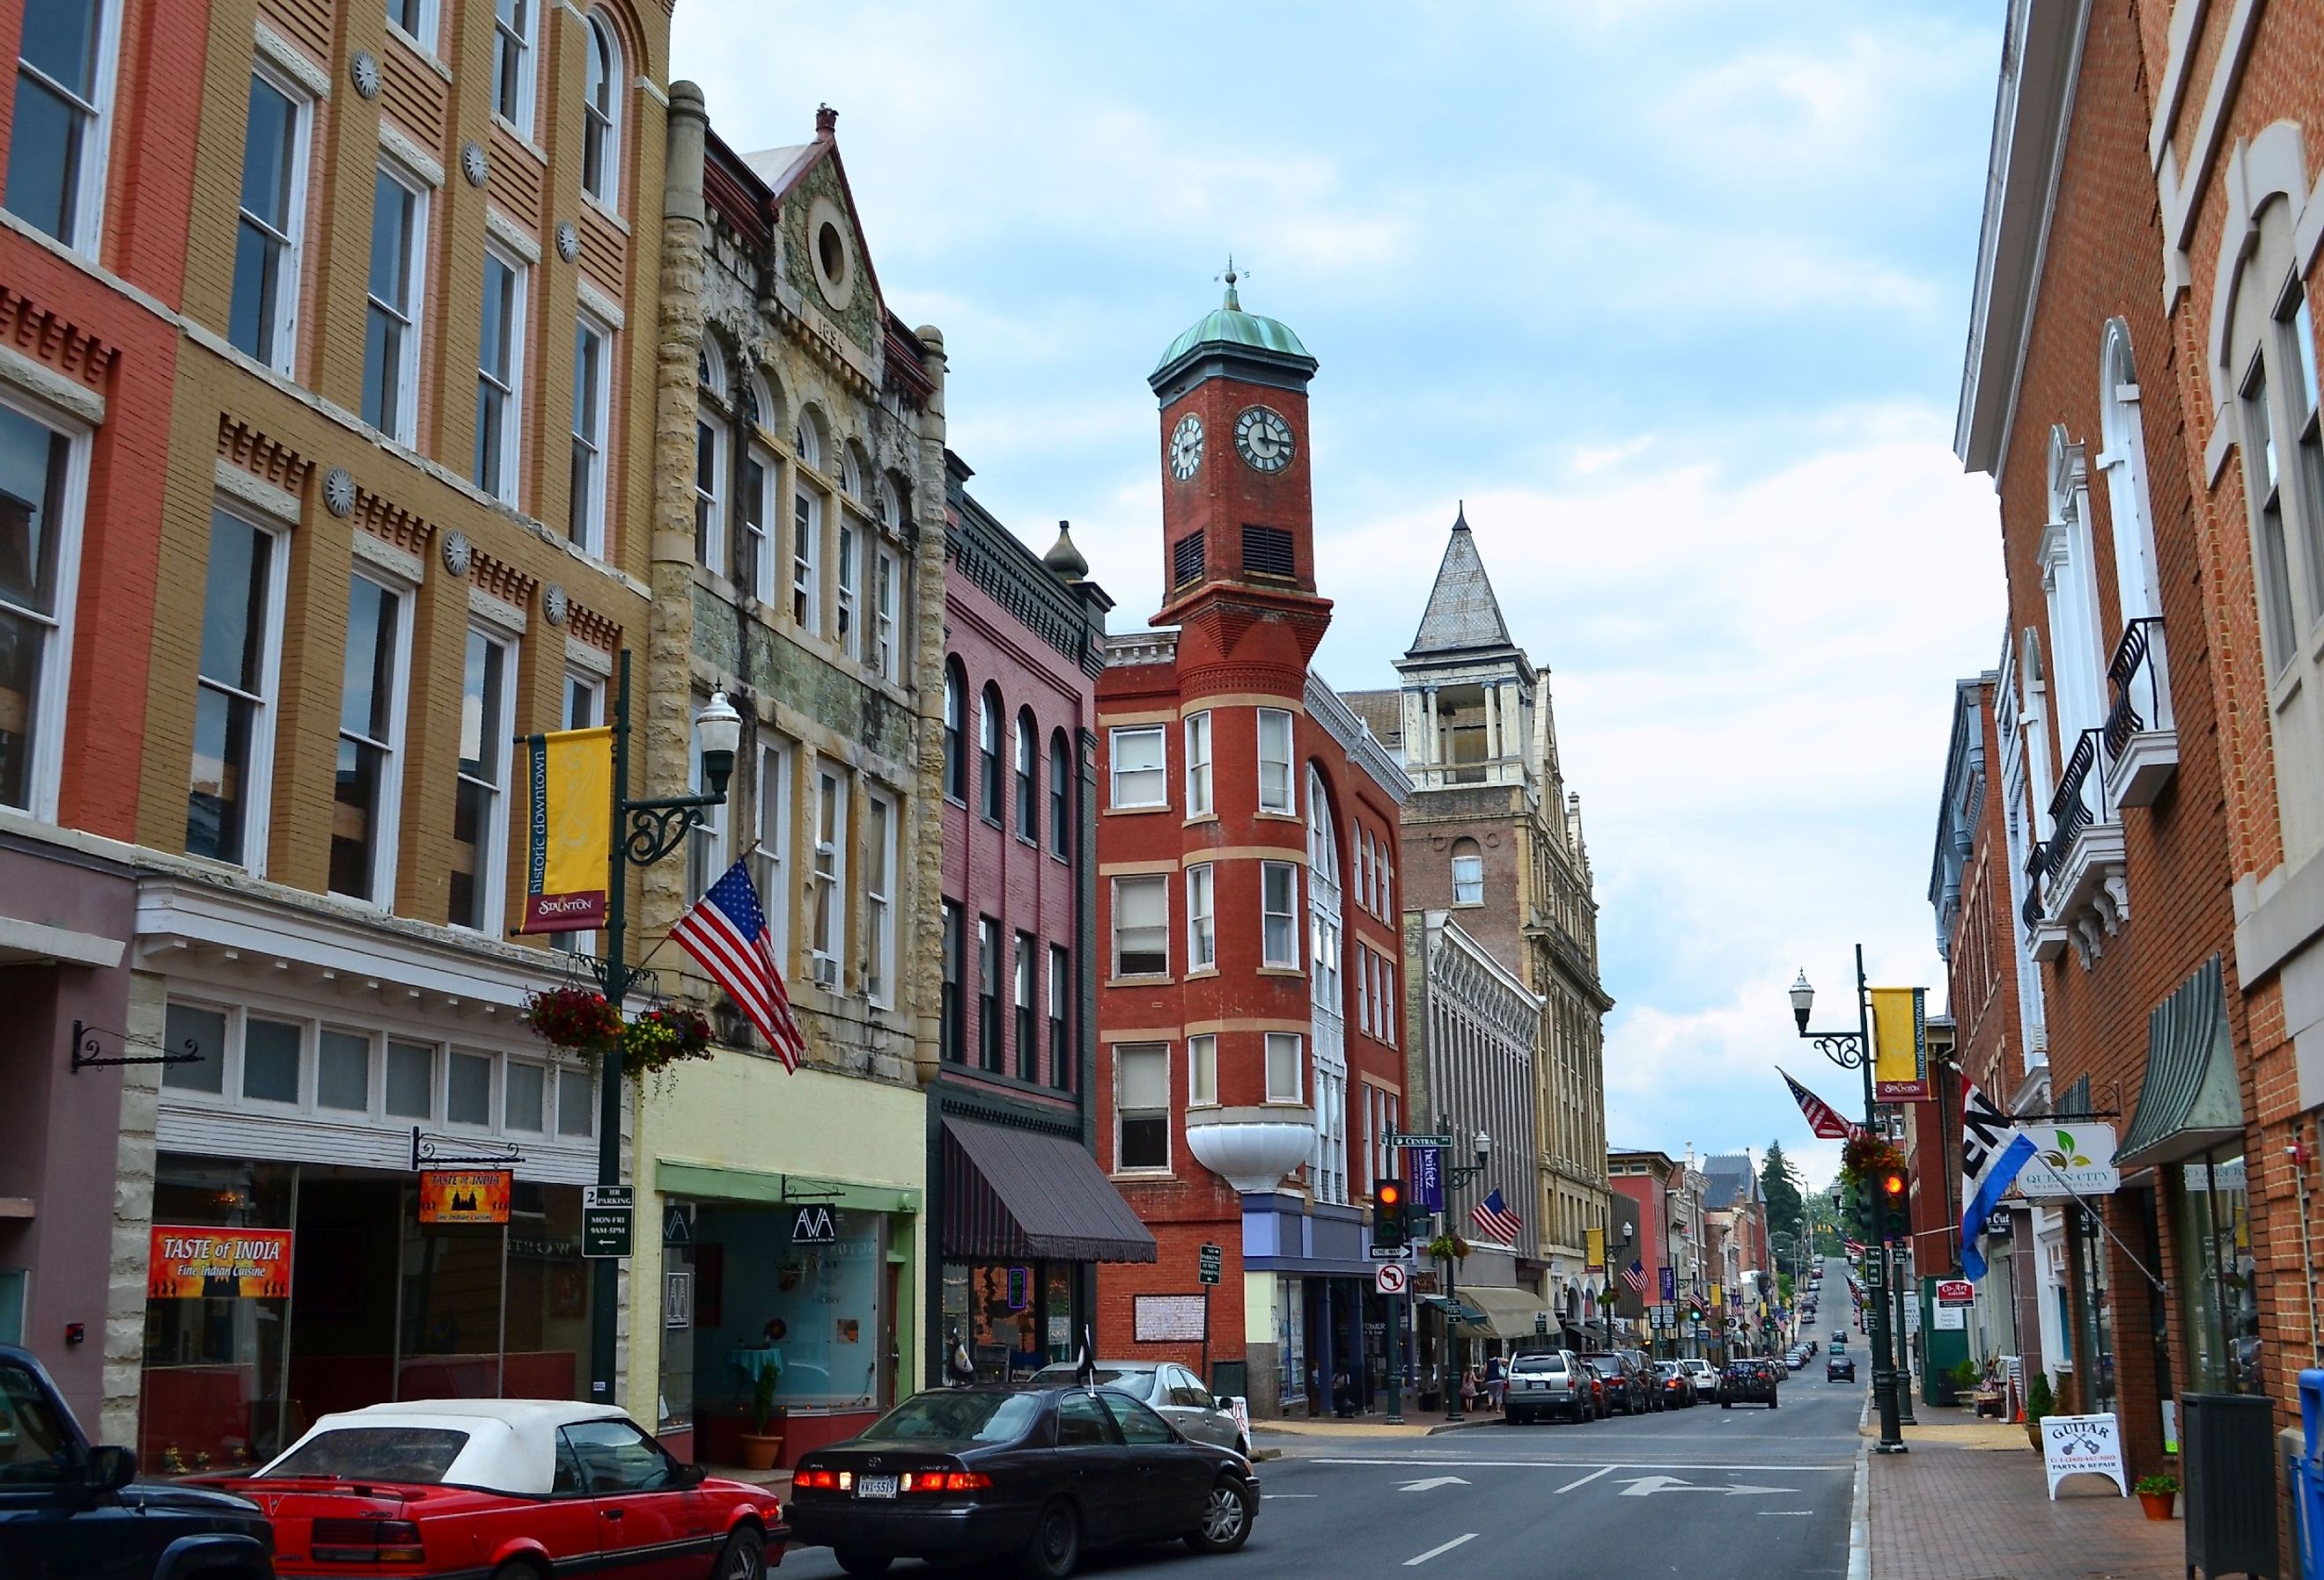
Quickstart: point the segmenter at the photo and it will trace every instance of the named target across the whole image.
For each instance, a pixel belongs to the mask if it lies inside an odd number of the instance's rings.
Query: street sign
[[[1198,1248],[1198,1280],[1204,1285],[1217,1285],[1222,1281],[1222,1248],[1215,1243],[1205,1243]]]
[[[1547,1312],[1537,1310],[1535,1315],[1535,1332],[1537,1336],[1545,1336],[1549,1331]]]
[[[1967,1280],[1946,1280],[1936,1282],[1934,1292],[1937,1303],[1941,1306],[1971,1307],[1975,1302],[1975,1285]]]
[[[632,1255],[632,1235],[635,1187],[629,1186],[584,1186],[582,1253],[586,1259],[622,1259]]]
[[[1413,1260],[1413,1247],[1408,1243],[1398,1245],[1385,1246],[1374,1243],[1367,1246],[1367,1255],[1370,1260],[1383,1262],[1399,1262]]]
[[[1425,1148],[1443,1149],[1449,1148],[1454,1144],[1454,1138],[1449,1134],[1433,1133],[1400,1133],[1394,1139],[1397,1145],[1411,1149],[1422,1149]]]
[[[1381,1295],[1400,1295],[1406,1290],[1407,1278],[1406,1270],[1402,1262],[1384,1262],[1375,1270],[1376,1289]]]

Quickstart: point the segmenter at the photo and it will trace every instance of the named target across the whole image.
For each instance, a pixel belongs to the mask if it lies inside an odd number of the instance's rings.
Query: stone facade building
[[[1467,934],[1510,968],[1545,1002],[1536,1069],[1537,1163],[1523,1212],[1529,1237],[1521,1274],[1544,1273],[1552,1305],[1594,1321],[1609,1270],[1588,1265],[1589,1230],[1609,1228],[1602,1020],[1613,1004],[1599,977],[1596,906],[1578,795],[1568,790],[1560,762],[1548,677],[1513,642],[1464,515],[1457,517],[1413,644],[1397,664],[1401,689],[1352,694],[1350,699],[1414,780],[1398,838],[1410,907],[1449,910]]]
[[[660,243],[651,587],[642,753],[651,794],[684,793],[696,759],[688,721],[722,688],[744,720],[728,803],[690,836],[687,857],[650,870],[641,936],[655,938],[733,862],[749,866],[807,1049],[792,1074],[677,949],[650,957],[666,992],[711,1005],[724,1051],[679,1074],[645,1104],[639,1146],[641,1217],[663,1226],[633,1257],[641,1378],[657,1378],[661,1428],[701,1458],[731,1463],[759,1372],[777,1368],[787,1457],[851,1434],[923,1378],[930,1255],[926,1085],[936,1070],[946,494],[941,335],[904,326],[886,307],[826,108],[808,142],[745,156],[712,134],[696,89],[673,88]]]

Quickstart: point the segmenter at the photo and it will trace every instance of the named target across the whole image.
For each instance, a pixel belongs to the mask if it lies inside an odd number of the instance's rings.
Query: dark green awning
[[[1484,1311],[1461,1299],[1439,1295],[1428,1295],[1417,1298],[1421,1306],[1446,1313],[1451,1320],[1464,1326],[1482,1328],[1488,1326],[1489,1319]]]
[[[2133,1119],[2117,1149],[2117,1162],[2126,1169],[2177,1160],[2243,1141],[2244,1130],[2242,1105],[2226,1007],[2221,956],[2215,955],[2151,1012],[2147,1061]]]

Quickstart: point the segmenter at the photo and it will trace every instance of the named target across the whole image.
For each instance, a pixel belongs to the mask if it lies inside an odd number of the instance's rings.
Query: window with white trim
[[[1005,1067],[1000,1007],[1001,951],[1001,925],[990,916],[979,918],[978,947],[980,1068],[998,1073]]]
[[[1184,722],[1185,753],[1186,809],[1189,818],[1208,815],[1213,809],[1213,772],[1211,751],[1211,714],[1206,710],[1189,714]]]
[[[1293,744],[1292,716],[1286,710],[1262,708],[1256,710],[1259,749],[1259,808],[1263,811],[1296,815],[1294,783],[1291,768]]]
[[[1072,817],[1074,780],[1072,754],[1065,733],[1061,729],[1052,734],[1050,747],[1050,853],[1056,857],[1069,861],[1072,856]]]
[[[386,19],[423,49],[432,52],[437,45],[438,0],[385,0]]]
[[[860,568],[859,532],[854,518],[844,508],[839,512],[835,585],[836,636],[841,651],[851,659],[857,656],[861,636],[858,615]]]
[[[898,856],[898,819],[896,804],[892,799],[874,790],[867,795],[865,906],[865,993],[872,1003],[885,1007],[892,1003],[895,973],[895,888]]]
[[[621,162],[620,134],[624,80],[622,56],[611,20],[602,12],[592,11],[586,19],[582,183],[585,193],[609,208],[618,209]]]
[[[536,75],[539,0],[494,0],[493,110],[529,141],[532,134]]]
[[[1029,844],[1038,844],[1039,836],[1038,762],[1039,740],[1038,726],[1029,709],[1019,709],[1011,746],[1014,759],[1017,835]]]
[[[1164,731],[1157,726],[1113,729],[1110,740],[1111,805],[1114,809],[1167,806]]]
[[[787,742],[761,737],[757,761],[755,842],[749,859],[752,876],[761,899],[772,953],[788,976],[790,967],[787,937],[795,898],[791,891],[791,869],[788,858],[793,756]]]
[[[1015,1073],[1019,1078],[1029,1082],[1038,1079],[1038,1047],[1036,997],[1038,944],[1032,934],[1021,931],[1015,935],[1013,960],[1013,991],[1015,1058]]]
[[[1261,862],[1262,931],[1262,966],[1296,969],[1300,966],[1298,949],[1296,866],[1286,862]]]
[[[585,552],[602,559],[605,551],[608,421],[613,356],[613,332],[586,313],[576,313],[574,363],[574,398],[568,508],[568,539]]]
[[[791,614],[794,624],[805,634],[821,636],[821,590],[819,578],[822,496],[803,484],[795,489],[791,558]]]
[[[187,853],[240,865],[263,874],[265,862],[281,602],[282,536],[214,507],[206,579],[185,845]]]
[[[514,643],[504,638],[471,626],[466,635],[451,869],[448,877],[447,919],[453,926],[494,932],[503,912],[508,763],[516,668]]]
[[[1305,1086],[1303,1066],[1303,1039],[1296,1033],[1269,1032],[1265,1034],[1265,1067],[1267,1102],[1297,1104],[1303,1100]]]
[[[1188,866],[1185,876],[1187,896],[1188,968],[1190,972],[1213,968],[1216,964],[1216,950],[1213,864],[1204,863]]]
[[[420,335],[418,319],[422,290],[429,193],[419,179],[383,161],[375,170],[370,249],[362,415],[364,421],[401,444],[413,444],[416,430],[418,368]]]
[[[1452,848],[1451,862],[1453,904],[1458,905],[1482,905],[1484,898],[1484,883],[1481,848],[1474,839],[1464,836],[1455,840]]]
[[[528,272],[524,264],[487,243],[482,280],[478,380],[472,482],[503,503],[515,504],[522,425],[521,398]]]
[[[735,515],[739,530],[734,580],[739,587],[762,603],[772,600],[774,590],[774,565],[770,545],[770,504],[774,493],[777,465],[770,455],[753,445],[747,449],[742,463]]]
[[[1167,878],[1160,874],[1116,877],[1113,881],[1113,976],[1118,977],[1165,975],[1168,973],[1169,894]]]
[[[1071,969],[1069,949],[1064,944],[1048,945],[1047,1002],[1050,1058],[1049,1077],[1051,1086],[1065,1091],[1074,1090],[1075,1058],[1070,1037],[1075,986]]]
[[[842,971],[846,938],[845,902],[847,813],[850,788],[845,771],[827,761],[818,760],[815,766],[814,855],[811,875],[810,946],[812,975],[834,993],[844,992]]]
[[[1217,1105],[1218,1101],[1217,1039],[1213,1033],[1191,1036],[1187,1040],[1189,1076],[1188,1106]]]
[[[956,659],[947,658],[945,670],[942,790],[945,798],[965,804],[967,793],[966,748],[964,740],[966,679]]]
[[[894,681],[899,678],[901,635],[899,617],[903,565],[895,550],[883,542],[876,550],[874,566],[872,658],[875,672],[883,679]]]
[[[235,347],[284,376],[293,374],[312,98],[285,78],[262,63],[254,67],[249,93],[234,278],[226,337]]]
[[[1002,818],[1001,718],[1003,705],[997,687],[988,681],[980,697],[978,719],[979,813],[985,820],[998,826]]]
[[[0,805],[53,821],[66,727],[66,702],[89,447],[88,439],[63,432],[12,405],[0,402]]]
[[[329,891],[389,907],[393,898],[402,733],[405,704],[402,657],[410,615],[409,595],[359,573],[351,577],[327,880]]]
[[[35,0],[23,14],[5,189],[0,198],[8,210],[69,248],[94,256],[98,251],[120,19],[118,0]]]
[[[1117,1171],[1167,1171],[1170,1165],[1170,1083],[1167,1043],[1126,1043],[1114,1046],[1116,1130],[1114,1166]]]

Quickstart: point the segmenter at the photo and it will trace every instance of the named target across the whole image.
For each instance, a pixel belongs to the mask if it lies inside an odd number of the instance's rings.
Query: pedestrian
[[[1499,1354],[1489,1356],[1486,1363],[1485,1381],[1489,1408],[1497,1412],[1501,1409],[1505,1398],[1507,1384],[1507,1369],[1505,1361]]]
[[[1464,1411],[1473,1411],[1477,1407],[1479,1397],[1478,1377],[1474,1367],[1464,1367],[1459,1385]]]

